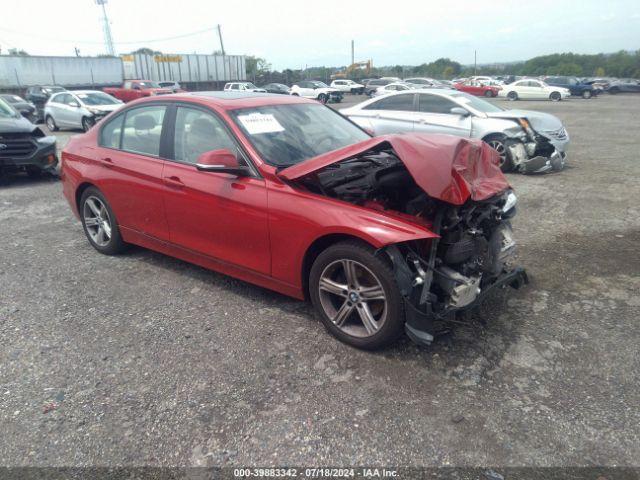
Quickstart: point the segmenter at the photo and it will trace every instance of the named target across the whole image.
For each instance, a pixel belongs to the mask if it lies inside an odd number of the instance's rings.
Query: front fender
[[[296,191],[284,186],[269,189],[268,197],[269,209],[269,223],[272,259],[272,277],[302,289],[302,280],[300,274],[305,256],[310,247],[319,239],[330,236],[349,237],[359,239],[377,248],[396,243],[433,238],[438,236],[429,229],[428,223],[422,223],[416,218],[415,222],[389,213],[361,207],[337,200],[306,192]]]

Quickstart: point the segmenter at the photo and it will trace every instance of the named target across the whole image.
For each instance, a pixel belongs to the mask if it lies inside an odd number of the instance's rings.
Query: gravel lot
[[[573,140],[567,170],[546,176],[509,176],[519,195],[519,213],[514,222],[521,264],[527,267],[532,283],[522,291],[495,294],[477,316],[429,348],[418,348],[406,340],[383,352],[365,353],[346,346],[328,336],[308,305],[141,248],[121,257],[106,257],[92,250],[62,196],[59,181],[14,178],[0,185],[0,464],[37,466],[194,465],[340,465],[471,466],[640,465],[640,369],[638,313],[640,309],[640,166],[638,150],[640,95],[559,102],[519,102],[507,106],[547,111],[562,118]],[[70,133],[57,134],[63,145]]]

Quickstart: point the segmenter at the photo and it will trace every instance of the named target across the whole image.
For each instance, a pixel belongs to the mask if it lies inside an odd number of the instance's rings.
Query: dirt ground
[[[522,290],[496,293],[470,322],[427,348],[418,348],[406,340],[383,352],[366,353],[343,345],[327,334],[306,304],[141,248],[115,258],[98,254],[89,245],[63,197],[59,181],[11,178],[0,187],[0,465],[58,466],[113,465],[292,465],[517,466],[640,465],[640,322],[640,218],[639,95],[558,102],[497,102],[504,106],[547,111],[562,119],[572,139],[568,167],[560,173],[541,176],[508,175],[520,198],[513,230],[519,243],[519,262],[527,268],[532,283]],[[57,133],[62,145],[70,133]]]

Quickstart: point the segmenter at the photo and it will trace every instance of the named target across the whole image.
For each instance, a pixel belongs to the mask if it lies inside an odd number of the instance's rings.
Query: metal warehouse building
[[[34,85],[60,85],[65,87],[114,86],[121,85],[124,79],[144,79],[158,81],[177,81],[196,89],[201,88],[220,87],[223,82],[246,79],[246,62],[244,56],[238,55],[162,54],[157,55],[139,54],[132,54],[119,57],[68,57],[46,56],[20,56],[4,55],[0,56],[0,90],[18,90]]]

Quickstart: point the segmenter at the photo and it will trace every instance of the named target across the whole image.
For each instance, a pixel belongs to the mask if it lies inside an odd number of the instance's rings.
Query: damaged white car
[[[464,137],[483,139],[500,154],[500,166],[503,172],[515,171],[523,173],[542,173],[554,170],[561,170],[564,166],[570,141],[569,136],[561,121],[555,116],[541,112],[524,110],[506,110],[483,99],[459,91],[419,89],[391,94],[365,101],[353,107],[341,110],[342,114],[375,135],[406,132],[443,133]]]

